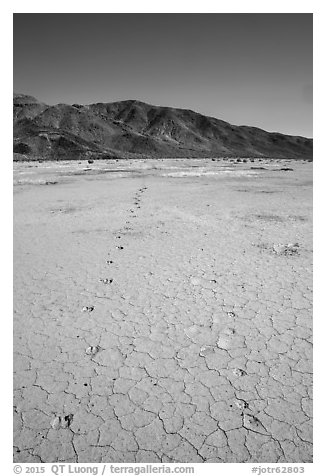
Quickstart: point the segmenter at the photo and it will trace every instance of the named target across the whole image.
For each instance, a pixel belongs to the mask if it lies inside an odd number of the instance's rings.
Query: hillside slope
[[[270,133],[258,128],[246,126],[235,126],[221,120],[204,116],[193,111],[166,107],[153,106],[142,102],[133,100],[86,105],[72,104],[74,105],[61,104],[50,106],[40,102],[34,97],[21,94],[14,94],[14,147],[15,159],[49,159],[53,160],[112,157],[124,158],[141,157],[261,157],[311,159],[313,140],[302,137],[290,136],[278,133]]]

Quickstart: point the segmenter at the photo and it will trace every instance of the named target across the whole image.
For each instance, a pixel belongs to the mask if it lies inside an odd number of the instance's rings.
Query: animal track
[[[82,308],[82,312],[92,312],[94,310],[94,306],[85,306]]]

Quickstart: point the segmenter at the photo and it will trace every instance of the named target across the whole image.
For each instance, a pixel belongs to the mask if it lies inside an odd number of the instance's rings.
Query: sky
[[[189,109],[239,125],[257,126],[268,131],[312,137],[313,31],[313,15],[296,13],[234,14],[174,14],[119,14],[15,13],[14,18],[13,58],[14,92],[32,95],[46,104],[110,102],[129,99],[135,99],[156,105]]]

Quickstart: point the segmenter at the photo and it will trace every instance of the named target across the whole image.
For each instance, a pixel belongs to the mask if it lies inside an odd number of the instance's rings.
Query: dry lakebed
[[[30,162],[14,163],[14,461],[19,462],[158,462],[173,463],[312,462],[312,162],[258,159],[244,162],[204,159],[166,159],[142,161],[102,161]]]

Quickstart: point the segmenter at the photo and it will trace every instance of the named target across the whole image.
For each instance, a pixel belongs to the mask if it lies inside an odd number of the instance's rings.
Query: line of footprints
[[[147,190],[147,187],[142,187],[135,193],[134,198],[133,205],[134,203],[134,208],[130,208],[128,218],[125,223],[125,226],[121,230],[122,233],[127,232],[132,230],[132,224],[129,219],[133,219],[137,218],[137,214],[135,208],[140,210],[141,206],[141,197],[143,193]],[[87,355],[95,356],[101,349],[99,345],[93,346],[88,347],[85,351]],[[112,284],[114,282],[113,278],[100,278],[99,281],[106,285]],[[94,310],[94,306],[85,306],[82,308],[82,312],[91,312]],[[120,245],[117,245],[116,248],[119,252],[120,251],[124,250],[124,246]],[[107,265],[111,265],[114,263],[112,259],[108,259],[106,262]],[[119,240],[121,239],[121,235],[119,233],[116,235],[116,239]]]
[[[267,436],[269,433],[259,419],[251,413],[248,403],[244,400],[238,398],[235,404],[240,410],[243,420],[243,427],[254,432],[262,434]],[[137,209],[141,209],[141,195],[147,190],[147,186],[139,189],[135,194],[133,203],[134,207],[129,209],[129,213],[124,226],[115,236],[117,240],[121,240],[121,234],[133,230],[131,220],[137,218]],[[69,428],[74,416],[70,414],[68,415],[55,415],[51,423],[52,429]],[[233,328],[227,328],[222,334],[217,342],[217,346],[223,349],[228,349],[228,338],[235,332]],[[85,351],[86,354],[92,357],[102,350],[98,344],[94,346],[89,346]],[[200,351],[200,355],[204,357],[214,351],[214,346],[203,346]],[[248,374],[242,369],[234,369],[233,373],[236,377],[240,378]],[[99,280],[103,285],[108,285],[114,282],[114,278],[100,278]],[[94,310],[94,306],[84,306],[81,311],[90,313]],[[191,284],[196,285],[200,284],[201,279],[191,278]],[[115,248],[119,251],[124,250],[124,246],[118,244]],[[235,315],[233,312],[228,312],[228,318],[234,319]],[[107,259],[106,264],[110,266],[114,263],[112,259]],[[196,326],[192,326],[188,331],[193,331]],[[234,406],[230,403],[230,407]],[[190,338],[192,337],[186,333]]]
[[[51,421],[51,427],[56,430],[69,428],[73,420],[74,416],[73,414],[63,415],[55,414]],[[120,232],[121,233],[130,231],[132,228],[130,220],[136,218],[137,216],[135,209],[129,209],[130,214],[129,214],[124,226]],[[143,187],[138,190],[135,195],[133,205],[134,203],[135,208],[139,209],[141,208],[141,196],[145,191],[148,187]],[[86,355],[88,355],[92,357],[102,350],[99,345],[93,345],[88,347],[85,351]],[[102,284],[107,285],[111,284],[114,282],[113,278],[100,278],[99,280]],[[95,307],[91,305],[85,306],[80,311],[90,313],[94,311]],[[107,265],[111,265],[114,263],[112,259],[108,259],[106,262]],[[118,245],[117,244],[116,249],[120,251],[124,249],[124,246]],[[118,233],[115,237],[119,240],[121,239],[121,235]],[[83,384],[86,386],[89,384],[85,383]]]

